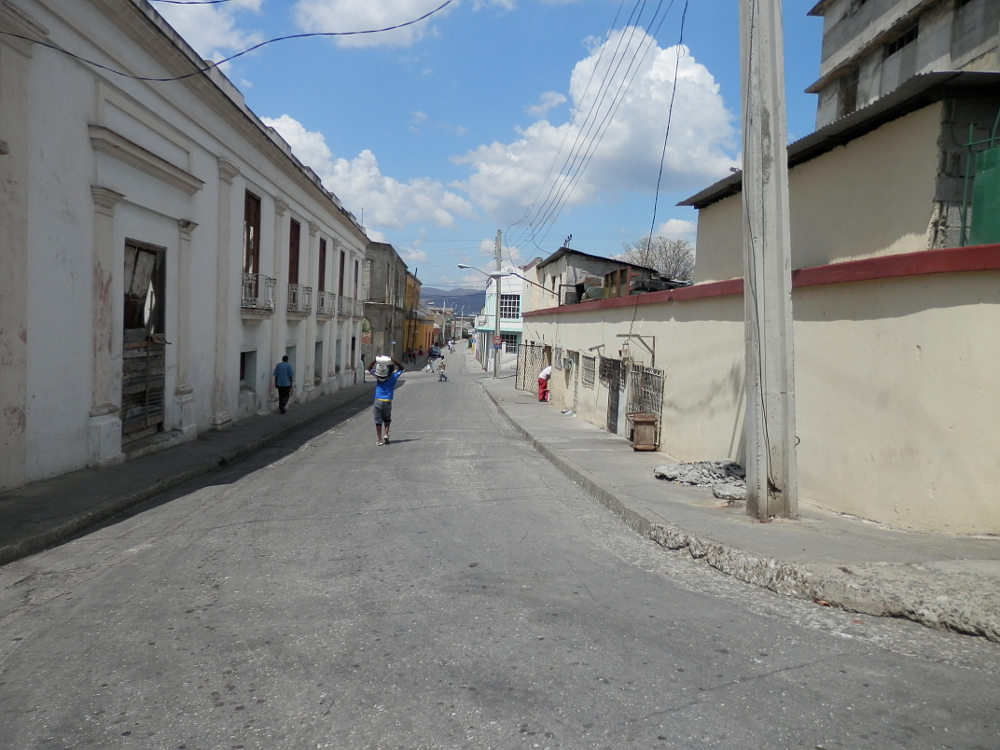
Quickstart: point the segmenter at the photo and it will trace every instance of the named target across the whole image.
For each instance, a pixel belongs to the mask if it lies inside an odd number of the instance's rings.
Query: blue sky
[[[727,174],[739,161],[739,45],[737,0],[689,0],[679,48],[684,0],[455,0],[424,21],[387,33],[280,41],[227,64],[223,70],[242,91],[251,109],[280,132],[297,154],[365,225],[371,238],[391,243],[426,286],[481,286],[482,277],[456,268],[458,263],[488,267],[497,229],[504,231],[505,258],[520,264],[555,251],[569,234],[572,248],[600,255],[618,254],[623,244],[646,235],[654,221],[654,198],[671,96],[674,101],[655,222],[656,232],[693,240],[694,212],[674,204]],[[233,0],[204,6],[153,4],[205,58],[220,59],[258,42],[288,34],[378,29],[416,19],[441,5],[444,0]],[[814,0],[784,2],[788,128],[791,140],[813,131],[816,101],[802,90],[817,78],[822,19],[805,16]]]

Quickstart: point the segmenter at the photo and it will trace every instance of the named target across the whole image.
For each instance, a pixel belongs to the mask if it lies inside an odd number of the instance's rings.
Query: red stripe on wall
[[[791,273],[793,288],[856,282],[934,274],[1000,270],[1000,243],[958,248],[939,249],[850,261],[796,270]],[[618,298],[594,300],[573,305],[528,312],[524,316],[550,314],[555,311],[572,312],[603,309],[741,294],[743,289],[743,279],[732,279],[665,291]]]

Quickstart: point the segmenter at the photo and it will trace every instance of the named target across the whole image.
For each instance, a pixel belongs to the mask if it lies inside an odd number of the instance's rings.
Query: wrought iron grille
[[[317,314],[322,315],[331,316],[336,314],[336,296],[333,292],[321,291],[318,293],[317,306]]]
[[[277,280],[262,274],[252,273],[244,273],[241,308],[274,311],[274,294]]]
[[[312,307],[312,287],[295,284],[288,284],[288,312],[304,314],[310,314]]]
[[[595,385],[596,367],[596,357],[589,355],[582,355],[581,378],[582,386],[593,389]]]
[[[629,366],[629,382],[627,406],[626,412],[630,414],[639,413],[646,413],[660,416],[662,411],[664,376],[664,371],[660,369],[650,368],[634,363]]]
[[[343,296],[339,296],[337,301],[338,307],[338,315],[341,317],[351,317],[353,310],[353,298]]]

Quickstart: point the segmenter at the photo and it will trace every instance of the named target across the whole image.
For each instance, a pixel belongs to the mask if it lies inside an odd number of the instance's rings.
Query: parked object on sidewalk
[[[657,431],[658,418],[655,414],[641,413],[635,413],[627,415],[633,426],[633,434],[632,445],[634,451],[654,451],[658,448]]]

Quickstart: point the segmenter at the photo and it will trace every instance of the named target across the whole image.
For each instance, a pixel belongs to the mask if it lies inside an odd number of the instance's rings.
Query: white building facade
[[[296,372],[295,398],[304,401],[359,381],[362,265],[368,240],[359,224],[243,102],[242,96],[218,70],[202,71],[204,62],[144,0],[87,0],[68,4],[39,0],[2,0],[0,11],[0,411],[4,415],[0,459],[0,490],[87,466],[107,465],[276,408],[270,373],[286,353]],[[154,83],[136,77],[176,79]]]

